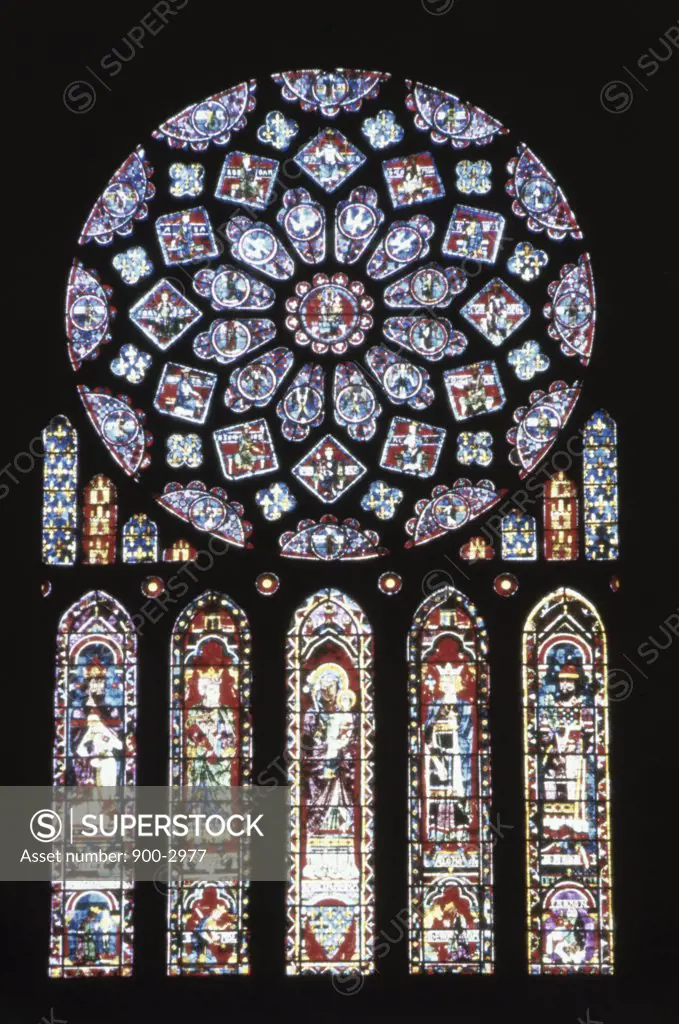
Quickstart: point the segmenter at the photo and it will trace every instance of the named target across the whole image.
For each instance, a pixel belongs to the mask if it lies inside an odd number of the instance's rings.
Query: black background
[[[439,16],[416,0],[328,5],[217,4],[190,0],[155,38],[151,34],[114,78],[99,66],[147,12],[151,5],[68,4],[40,10],[14,5],[5,24],[4,170],[9,174],[3,204],[4,290],[16,302],[17,318],[3,338],[3,405],[12,410],[4,467],[61,411],[80,429],[83,449],[82,481],[103,470],[119,483],[122,521],[134,510],[155,513],[148,494],[117,476],[83,417],[64,352],[62,321],[63,289],[78,233],[98,189],[128,152],[170,113],[231,83],[283,69],[318,65],[375,68],[430,82],[483,106],[530,144],[554,172],[577,213],[595,263],[599,315],[597,343],[573,427],[602,405],[618,420],[621,436],[622,557],[617,568],[623,588],[614,595],[607,585],[613,567],[593,564],[519,566],[520,590],[509,602],[493,594],[492,581],[502,563],[455,568],[458,538],[384,561],[405,576],[403,594],[387,599],[374,587],[378,570],[285,564],[255,552],[231,553],[202,575],[185,600],[210,586],[223,590],[246,610],[253,626],[257,772],[283,750],[283,636],[291,612],[308,593],[326,583],[346,588],[365,610],[376,634],[377,793],[377,929],[394,938],[393,918],[406,905],[404,636],[427,579],[454,583],[475,600],[490,629],[492,678],[493,818],[512,825],[495,849],[497,969],[494,977],[407,977],[407,942],[396,942],[358,995],[339,995],[328,978],[284,978],[284,886],[264,883],[253,888],[251,978],[166,979],[164,965],[164,899],[149,884],[137,886],[134,978],[55,981],[46,979],[49,886],[2,885],[0,1021],[16,1024],[54,1017],[76,1024],[114,1020],[217,1021],[235,1015],[301,1014],[305,1018],[398,1016],[483,1021],[506,1015],[528,1021],[668,1020],[671,978],[676,971],[676,811],[670,795],[668,749],[676,745],[669,648],[650,666],[637,650],[651,635],[666,645],[660,626],[679,604],[672,566],[677,507],[670,501],[676,462],[676,323],[669,314],[676,290],[676,112],[679,50],[651,76],[636,64],[649,47],[666,56],[661,37],[679,13],[662,3],[481,4],[460,0]],[[562,584],[579,588],[599,609],[609,630],[612,669],[628,671],[634,687],[628,698],[611,705],[616,974],[606,979],[526,977],[519,649],[521,622],[545,591]],[[39,559],[40,465],[20,475],[3,500],[3,783],[44,784],[50,780],[54,632],[62,611],[91,586],[101,586],[137,612],[145,566],[46,572]],[[165,780],[168,626],[179,606],[143,635],[140,668],[139,779],[151,783]],[[91,83],[97,92],[93,109],[77,115],[63,105],[64,91],[76,79]],[[631,106],[618,113],[605,109],[600,97],[607,83],[620,78],[633,89]],[[273,599],[255,594],[253,577],[264,568],[279,572],[283,587]],[[43,578],[54,584],[47,601],[38,592]],[[609,103],[622,103],[618,86]]]

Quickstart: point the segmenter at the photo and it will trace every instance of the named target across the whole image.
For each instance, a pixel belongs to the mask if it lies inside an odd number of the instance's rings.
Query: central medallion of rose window
[[[296,342],[301,345],[310,345],[314,353],[321,354],[331,352],[342,355],[349,346],[357,346],[363,343],[366,331],[372,327],[373,321],[368,311],[374,306],[373,300],[365,294],[364,284],[357,281],[350,281],[346,274],[338,273],[330,277],[324,273],[315,274],[311,283],[307,281],[300,282],[296,287],[294,296],[287,301],[286,308],[291,315],[286,318],[286,326],[294,333]]]

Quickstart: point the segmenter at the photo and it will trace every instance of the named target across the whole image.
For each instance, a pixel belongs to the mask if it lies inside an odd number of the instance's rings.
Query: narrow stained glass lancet
[[[57,639],[53,780],[54,786],[133,786],[136,772],[135,737],[136,713],[137,639],[130,616],[116,600],[99,590],[86,594],[65,613],[59,625]],[[130,975],[133,961],[132,927],[133,887],[128,881],[108,879],[104,888],[101,881],[74,879],[64,876],[52,885],[51,928],[49,974],[54,978]]]
[[[287,903],[288,908],[287,973],[356,972],[364,975],[373,971],[374,905],[373,841],[373,759],[374,729],[372,689],[373,657],[372,629],[357,603],[340,591],[327,588],[311,596],[296,610],[287,640],[288,706],[287,750],[291,793],[291,866]]]
[[[83,534],[82,538],[83,560],[86,564],[110,564],[115,561],[116,553],[117,501],[116,488],[108,478],[99,474],[85,487],[83,495]]]
[[[544,505],[544,552],[546,560],[555,561],[571,561],[577,559],[579,551],[578,522],[578,506],[577,485],[567,477],[564,472],[559,471],[545,484]]]
[[[252,735],[249,708],[251,677],[251,642],[249,625],[242,610],[223,594],[208,591],[187,606],[175,623],[171,648],[171,752],[170,783],[175,786],[241,786],[251,784]],[[222,882],[210,880],[169,885],[168,930],[168,973],[172,975],[249,974],[247,908],[247,882],[233,880]]]
[[[78,488],[78,439],[77,432],[65,416],[59,415],[53,419],[43,432],[44,461],[43,466],[42,558],[46,565],[73,565],[76,560],[77,549],[76,541]]]
[[[605,629],[593,605],[573,590],[561,588],[546,596],[532,611],[525,625],[523,641],[523,693],[527,858],[529,972],[533,974],[613,973],[611,886],[608,739],[607,654]]]
[[[618,508],[617,425],[607,412],[602,410],[593,414],[587,422],[584,433],[583,464],[583,500],[585,543],[585,556],[588,560],[605,561],[617,559],[619,555]]]
[[[409,728],[409,821],[410,972],[492,973],[493,967],[492,843],[489,826],[491,790],[490,742],[488,716],[489,682],[487,631],[473,604],[453,587],[443,586],[428,597],[417,610],[408,641],[410,723]]]

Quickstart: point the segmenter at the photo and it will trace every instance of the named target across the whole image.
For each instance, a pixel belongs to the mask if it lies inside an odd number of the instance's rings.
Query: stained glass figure
[[[490,831],[491,776],[488,708],[489,700],[488,631],[475,606],[457,590],[445,585],[429,596],[417,609],[408,641],[410,725],[409,730],[409,927],[409,956],[411,973],[492,973],[494,964],[492,870],[493,837]]]
[[[221,488],[216,487],[209,490],[201,481],[194,481],[185,486],[172,482],[167,484],[163,493],[155,499],[162,507],[184,521],[190,523],[197,531],[207,533],[237,547],[250,547],[249,537],[252,531],[252,524],[242,518],[244,510],[240,503],[229,501],[227,493]]]
[[[248,478],[275,471],[280,468],[266,419],[257,419],[231,427],[226,427],[214,432],[214,438],[223,474],[228,481]]]
[[[445,195],[445,189],[432,155],[428,152],[422,152],[384,161],[382,167],[388,191],[394,208],[406,207],[418,203],[430,202]]]
[[[207,417],[217,378],[215,374],[180,364],[169,362],[164,366],[159,382],[153,404],[160,414],[200,424],[204,423]]]
[[[325,419],[325,372],[321,366],[308,362],[301,367],[276,407],[276,414],[282,421],[281,432],[288,441],[301,442],[307,438],[312,428],[319,426]]]
[[[234,151],[227,154],[223,163],[215,194],[217,199],[257,209],[265,209],[269,203],[276,179],[278,168],[278,161],[239,151]]]
[[[148,217],[148,202],[155,196],[155,186],[149,181],[154,170],[146,159],[144,150],[139,146],[124,162],[113,175],[104,191],[95,203],[84,225],[79,241],[82,246],[94,240],[99,246],[112,244],[115,234],[128,238],[132,233],[135,221],[143,220]]]
[[[155,346],[164,351],[176,343],[202,316],[200,310],[184,296],[182,292],[169,280],[162,279],[131,307],[129,314],[130,319]]]
[[[284,347],[278,347],[267,352],[232,372],[229,379],[229,385],[224,394],[224,403],[228,410],[238,413],[248,412],[253,408],[266,406],[272,399],[292,367],[294,359],[292,352]]]
[[[66,416],[55,416],[43,432],[42,437],[44,451],[43,472],[42,543],[42,560],[47,565],[72,565],[76,563],[78,507],[78,435]]]
[[[220,255],[209,216],[205,207],[199,206],[190,209],[168,214],[158,218],[155,223],[157,238],[166,266],[189,264]]]
[[[546,482],[544,496],[544,553],[547,560],[570,561],[577,559],[579,552],[578,526],[579,522],[579,505],[577,491],[577,485],[566,476],[565,472],[559,470],[551,479]]]
[[[400,417],[394,417],[391,422],[380,460],[380,467],[397,472],[427,478],[435,473],[446,435],[445,429],[421,422]]]
[[[378,418],[382,412],[382,406],[378,403],[373,389],[359,367],[354,363],[341,363],[336,366],[333,381],[333,403],[336,423],[346,429],[351,438],[361,442],[370,440],[376,433]]]
[[[527,868],[528,961],[530,974],[610,974],[613,970],[613,923],[611,897],[610,802],[608,743],[607,645],[605,629],[595,607],[578,592],[560,587],[537,604],[526,621],[523,639],[523,685]]]
[[[69,359],[74,370],[79,370],[85,360],[95,359],[99,354],[100,346],[111,341],[110,325],[116,314],[115,308],[110,305],[113,292],[111,287],[102,283],[96,271],[86,269],[78,260],[74,260],[69,277],[66,293],[65,325],[68,342]]]
[[[123,525],[122,534],[122,554],[123,562],[133,564],[148,562],[156,562],[158,558],[158,531],[157,524],[144,513],[136,513]]]
[[[499,346],[525,322],[530,314],[530,307],[521,297],[500,278],[494,278],[479,291],[461,310],[461,315],[479,331],[493,346]]]
[[[313,494],[321,501],[327,504],[331,504],[338,500],[344,492],[355,485],[366,473],[366,467],[329,433],[315,444],[312,448],[292,469],[292,474]]]
[[[549,387],[549,391],[536,390],[529,396],[530,406],[517,408],[514,413],[514,419],[519,425],[510,429],[506,436],[509,443],[514,446],[509,456],[510,463],[519,467],[519,476],[523,479],[547,454],[570,417],[581,390],[581,383],[577,381],[569,385],[562,381],[554,381]]]
[[[331,71],[319,70],[288,71],[272,75],[273,80],[282,86],[282,98],[289,102],[298,102],[302,110],[332,118],[336,117],[340,112],[353,113],[360,109],[364,100],[377,98],[381,83],[389,79],[390,75],[386,73],[338,68]]]
[[[287,639],[288,716],[287,755],[291,793],[292,832],[291,867],[287,898],[289,927],[286,954],[288,974],[340,972],[349,970],[361,974],[372,973],[375,899],[373,867],[373,756],[374,742],[372,630],[363,612],[351,598],[336,589],[324,589],[311,596],[296,610]]]
[[[452,258],[460,258],[486,264],[495,264],[501,244],[506,221],[500,214],[470,206],[456,205],[453,210],[443,244],[443,254]]]
[[[517,216],[525,218],[529,230],[536,232],[546,231],[549,238],[560,241],[570,235],[573,240],[582,240],[582,234],[572,210],[562,190],[539,158],[522,142],[517,149],[518,155],[510,161],[508,168],[512,176],[506,186],[506,190],[513,199],[512,210]]]
[[[310,345],[313,352],[320,354],[331,352],[342,355],[351,346],[357,346],[363,343],[366,331],[372,327],[373,320],[369,313],[375,302],[366,292],[362,282],[352,281],[343,272],[330,276],[320,273],[313,276],[312,282],[302,281],[296,286],[295,296],[287,301],[286,308],[291,315],[286,318],[286,327],[294,333],[295,341],[302,346]]]
[[[585,557],[589,560],[603,561],[614,560],[619,557],[617,428],[615,422],[605,410],[599,410],[587,422],[584,432],[583,465],[583,511],[585,546]]]
[[[439,145],[447,142],[455,149],[464,149],[470,145],[484,146],[490,143],[498,134],[507,134],[508,130],[497,121],[480,108],[462,100],[450,93],[419,83],[406,80],[406,85],[411,91],[407,97],[406,104],[409,110],[413,112],[415,127],[422,131],[429,131],[432,141]]]
[[[596,304],[593,277],[589,255],[585,253],[580,256],[577,265],[567,264],[561,268],[560,279],[549,286],[548,291],[551,302],[544,308],[544,314],[551,322],[548,328],[549,335],[560,343],[561,351],[568,356],[577,356],[582,366],[587,366],[590,360],[594,336],[596,316]]]
[[[445,268],[432,263],[410,273],[387,287],[384,292],[384,302],[388,307],[400,309],[416,308],[421,311],[422,307],[436,309],[448,307],[455,296],[466,287],[467,279],[463,271],[454,267]]]
[[[82,537],[83,561],[87,564],[112,564],[116,559],[117,496],[116,489],[109,479],[102,475],[98,475],[83,490],[83,518]]]
[[[518,561],[532,561],[538,558],[537,532],[535,518],[525,512],[512,511],[501,518],[501,555],[503,560]]]
[[[444,371],[443,378],[452,412],[457,421],[463,421],[483,413],[496,411],[503,408],[506,399],[497,364],[491,360],[465,365],[453,370]]]
[[[313,139],[298,151],[294,161],[317,185],[328,193],[332,193],[364,164],[367,157],[339,131],[330,127],[325,127]]]
[[[224,595],[210,590],[187,606],[174,624],[171,646],[171,735],[170,784],[176,786],[240,786],[251,785],[252,732],[250,714],[251,660],[252,646],[248,621],[241,609]],[[247,909],[248,899],[247,881],[214,881],[170,883],[168,915],[168,975],[195,975],[249,974]]]
[[[53,780],[54,786],[134,786],[136,771],[135,739],[137,671],[137,637],[130,616],[118,602],[102,591],[91,591],[69,608],[60,621],[57,638]],[[108,877],[105,887],[93,880],[67,878],[66,874],[52,884],[52,897],[49,975],[53,978],[120,976],[131,974],[133,959],[133,886],[125,880]]]
[[[297,530],[284,533],[279,540],[282,557],[329,562],[334,561],[363,561],[388,554],[387,549],[381,546],[379,536],[375,531],[363,529],[357,520],[350,518],[340,522],[334,515],[325,515],[317,522],[310,520],[303,520],[298,526]]]
[[[446,317],[406,316],[404,317],[390,317],[385,320],[383,326],[383,333],[388,340],[401,347],[405,347],[417,355],[431,362],[438,361],[445,357],[457,356],[465,350],[468,342],[462,333],[453,329],[452,323]]]
[[[256,84],[253,79],[218,93],[198,103],[192,104],[162,124],[153,134],[153,138],[165,140],[170,147],[201,152],[206,150],[210,144],[226,146],[230,143],[232,132],[240,130],[245,126],[247,113],[255,108],[255,96]]]
[[[446,533],[460,528],[482,515],[499,502],[506,492],[504,489],[497,489],[491,480],[484,480],[474,483],[465,478],[461,478],[452,486],[438,485],[432,490],[430,499],[420,499],[415,506],[415,516],[406,523],[406,532],[410,538],[404,546],[408,548],[426,543]]]
[[[91,422],[111,456],[127,475],[135,478],[150,465],[151,457],[149,450],[153,439],[144,427],[145,413],[132,407],[131,399],[126,395],[113,396],[108,389],[102,388],[91,390],[83,385],[79,385],[78,392]]]
[[[275,323],[268,319],[216,320],[211,323],[208,331],[197,334],[193,342],[193,351],[197,357],[207,360],[214,360],[217,364],[226,365],[263,346],[273,339],[276,333]]]
[[[210,299],[213,309],[220,310],[256,311],[270,308],[274,304],[275,293],[270,287],[245,272],[231,268],[212,268],[196,272],[194,279],[194,290],[200,295]]]

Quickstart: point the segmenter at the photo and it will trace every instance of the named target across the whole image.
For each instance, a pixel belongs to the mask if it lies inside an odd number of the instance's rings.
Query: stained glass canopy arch
[[[78,240],[66,293],[67,350],[87,416],[121,471],[148,486],[167,512],[239,548],[274,546],[285,558],[371,560],[398,546],[417,547],[481,517],[546,456],[568,424],[591,356],[596,320],[593,272],[579,224],[563,190],[538,156],[489,113],[447,91],[380,72],[339,69],[286,72],[236,84],[169,117],[121,163],[96,199]]]

